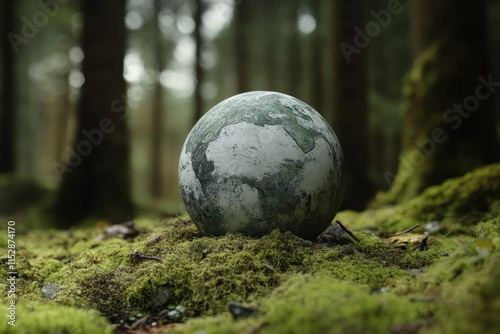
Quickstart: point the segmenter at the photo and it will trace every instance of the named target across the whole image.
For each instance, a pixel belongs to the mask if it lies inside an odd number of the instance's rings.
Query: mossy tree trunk
[[[14,163],[14,151],[15,139],[14,124],[15,120],[14,113],[14,102],[13,98],[14,94],[14,51],[7,36],[8,33],[13,31],[14,19],[14,11],[15,1],[2,1],[0,4],[0,34],[2,37],[2,41],[0,45],[0,173],[13,173],[15,168]]]
[[[450,0],[440,1],[420,0],[413,2],[412,25],[415,61],[413,67],[406,80],[404,93],[406,101],[404,105],[405,121],[402,148],[397,176],[387,171],[384,177],[393,186],[384,200],[388,202],[402,202],[419,194],[423,189],[439,183],[448,178],[460,175],[476,167],[497,161],[500,157],[500,146],[494,126],[493,100],[492,96],[500,85],[500,78],[493,78],[488,68],[485,7],[486,1]]]
[[[123,73],[126,31],[124,22],[125,8],[125,0],[100,1],[96,0],[87,0],[83,2],[83,34],[82,47],[85,57],[83,64],[83,71],[85,82],[82,88],[79,107],[79,129],[73,151],[65,167],[60,169],[62,180],[54,209],[60,226],[68,226],[86,218],[104,219],[113,222],[120,222],[132,218],[133,210],[130,191],[129,168],[129,136],[127,127],[126,88]]]
[[[364,2],[335,1],[333,8],[333,23],[334,27],[333,38],[334,57],[333,66],[333,128],[342,146],[346,161],[346,192],[341,209],[351,209],[360,210],[364,209],[368,201],[373,196],[373,188],[368,177],[368,165],[369,161],[368,140],[369,131],[368,124],[368,115],[369,109],[367,91],[367,64],[366,59],[368,50],[362,48],[359,53],[352,53],[349,58],[345,57],[340,43],[347,43],[352,45],[356,34],[353,27],[364,27],[366,22]]]

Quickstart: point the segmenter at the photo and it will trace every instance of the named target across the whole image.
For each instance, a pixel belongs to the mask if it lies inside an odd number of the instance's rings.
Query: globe
[[[206,113],[191,130],[183,145],[179,165],[179,182],[181,196],[186,209],[193,222],[203,234],[210,236],[221,236],[227,233],[236,233],[256,237],[267,234],[276,229],[290,232],[304,239],[314,239],[327,228],[335,216],[342,201],[344,186],[344,158],[340,144],[332,129],[319,113],[305,103],[291,96],[275,92],[255,91],[236,95],[221,102]]]

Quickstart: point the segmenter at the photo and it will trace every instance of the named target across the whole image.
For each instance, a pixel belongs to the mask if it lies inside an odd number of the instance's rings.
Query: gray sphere
[[[215,106],[200,119],[189,134],[184,144],[180,158],[179,169],[180,192],[186,209],[197,227],[204,235],[219,236],[228,233],[239,233],[249,236],[261,236],[275,229],[291,232],[304,239],[314,239],[326,229],[336,214],[343,196],[344,180],[344,158],[339,141],[327,122],[309,105],[293,97],[276,92],[256,91],[241,94],[227,99]]]

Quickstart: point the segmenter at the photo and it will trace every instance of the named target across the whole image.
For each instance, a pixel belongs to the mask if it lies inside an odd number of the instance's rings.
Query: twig
[[[398,236],[408,233],[417,228],[421,225],[419,224],[417,224],[413,226],[401,232],[399,232],[392,235],[394,236]]]
[[[160,262],[161,262],[161,259],[159,257],[139,252],[137,250],[133,250],[130,255],[131,257],[141,259],[150,260],[154,260]]]
[[[337,220],[336,222],[344,232],[348,234],[349,236],[355,240],[355,241],[360,242],[360,239],[359,239],[350,231]]]
[[[104,276],[113,276],[117,270],[122,261],[120,260],[116,266],[112,271],[106,272],[98,268],[94,269],[97,271],[101,273],[103,277]]]

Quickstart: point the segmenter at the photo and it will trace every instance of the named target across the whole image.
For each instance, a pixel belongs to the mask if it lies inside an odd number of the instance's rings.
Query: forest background
[[[292,0],[263,1],[259,0],[165,0],[91,1],[41,0],[37,1],[1,1],[0,24],[4,38],[0,48],[0,173],[16,177],[4,180],[2,199],[4,211],[15,211],[26,202],[46,197],[46,190],[56,194],[51,205],[66,223],[92,216],[118,222],[133,216],[133,208],[158,210],[169,213],[183,211],[178,189],[177,166],[182,144],[193,124],[210,108],[227,97],[249,90],[272,90],[292,95],[308,103],[321,113],[337,133],[347,157],[348,183],[343,209],[362,210],[379,191],[388,191],[400,170],[426,181],[395,192],[385,200],[392,202],[410,198],[427,187],[486,163],[498,161],[499,105],[500,94],[493,94],[481,105],[483,118],[458,119],[456,114],[444,116],[455,103],[464,103],[476,85],[500,78],[500,1],[448,2],[433,5],[430,1],[367,0],[363,1]],[[428,85],[428,81],[415,79],[415,73],[428,65],[437,83],[419,98],[414,85]],[[448,146],[424,141],[436,135],[438,141],[446,136],[470,141],[472,148],[462,146],[453,154]],[[404,155],[412,144],[433,167],[421,167],[417,155]],[[486,153],[472,162],[459,162],[474,149]],[[431,132],[445,123],[454,127],[446,135]],[[444,162],[462,167],[440,172],[435,168]],[[440,49],[432,55],[425,58],[432,48]],[[12,183],[16,184],[16,192],[9,190]],[[454,131],[463,123],[471,124]],[[440,120],[431,120],[437,114]]]

